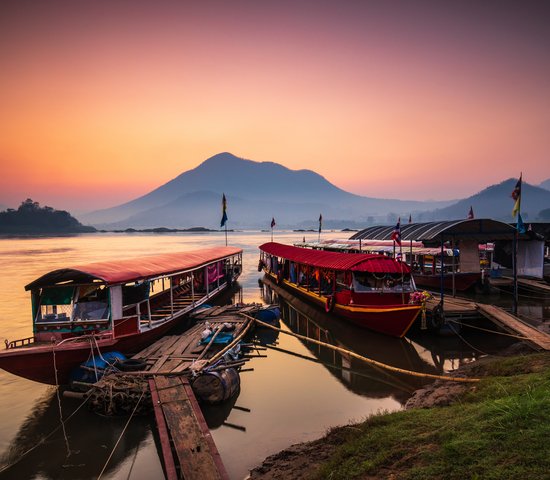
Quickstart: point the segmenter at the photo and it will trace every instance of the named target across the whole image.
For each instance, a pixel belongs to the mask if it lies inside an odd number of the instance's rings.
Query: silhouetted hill
[[[518,180],[512,178],[495,185],[491,186],[476,194],[447,207],[430,212],[425,212],[420,215],[418,221],[442,220],[466,218],[472,205],[475,218],[491,218],[509,222],[515,221],[511,214],[514,204],[511,194]],[[550,191],[523,182],[522,187],[521,213],[524,221],[536,220],[543,209],[550,207]]]
[[[291,170],[274,162],[256,162],[239,158],[229,153],[221,153],[208,159],[197,167],[182,174],[147,194],[123,205],[80,216],[88,223],[109,227],[136,226],[144,227],[163,226],[176,226],[180,227],[199,224],[211,227],[217,225],[221,216],[221,195],[225,192],[228,202],[228,212],[231,228],[259,227],[264,226],[275,216],[279,226],[290,226],[309,219],[316,219],[321,212],[326,219],[361,219],[366,222],[368,215],[383,220],[388,213],[403,214],[447,205],[451,202],[425,202],[370,198],[352,194],[335,186],[316,173],[309,170]]]
[[[550,178],[542,182],[540,182],[542,183],[538,186],[547,190],[550,190]]]
[[[94,232],[97,230],[93,227],[83,226],[80,222],[65,211],[56,210],[47,206],[41,208],[38,202],[34,202],[30,199],[26,199],[17,210],[11,209],[0,212],[0,233],[7,234],[42,234]]]

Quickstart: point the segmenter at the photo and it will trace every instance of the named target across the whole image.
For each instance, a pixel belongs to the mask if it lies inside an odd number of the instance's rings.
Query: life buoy
[[[122,371],[141,371],[145,369],[147,365],[144,361],[137,359],[125,359],[127,360],[118,361],[115,366]]]
[[[335,303],[335,300],[333,295],[330,295],[326,297],[325,307],[325,311],[328,313],[330,313],[333,311]]]

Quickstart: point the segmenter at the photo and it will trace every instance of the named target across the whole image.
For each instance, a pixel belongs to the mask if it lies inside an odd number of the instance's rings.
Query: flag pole
[[[227,233],[227,224],[225,224],[225,246],[229,245],[228,244]]]

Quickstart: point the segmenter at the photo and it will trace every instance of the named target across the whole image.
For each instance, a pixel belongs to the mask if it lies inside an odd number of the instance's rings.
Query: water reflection
[[[402,369],[427,373],[437,373],[434,365],[423,361],[412,344],[408,341],[374,333],[334,317],[312,306],[277,286],[266,277],[263,281],[264,285],[263,293],[266,303],[278,303],[281,309],[282,321],[292,332],[351,351],[357,354],[388,365]],[[372,398],[384,398],[390,396],[403,405],[413,392],[429,380],[388,370],[367,363],[348,354],[306,341],[302,341],[310,353],[329,370],[332,375],[354,393]]]
[[[37,402],[24,423],[20,427],[12,443],[1,459],[1,469],[0,478],[53,478],[58,479],[97,478],[103,469],[106,478],[121,470],[129,472],[139,463],[141,474],[131,478],[154,478],[161,474],[160,462],[147,460],[148,467],[142,467],[143,458],[138,460],[137,454],[143,446],[154,442],[151,433],[151,417],[136,417],[126,426],[127,418],[100,417],[90,412],[80,400],[60,398],[65,424],[64,430],[60,419],[59,404],[55,389],[51,388],[44,397]],[[111,452],[119,437],[124,430],[124,435],[107,464]]]

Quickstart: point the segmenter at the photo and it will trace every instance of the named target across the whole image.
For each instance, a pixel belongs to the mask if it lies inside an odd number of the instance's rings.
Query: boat
[[[242,271],[242,250],[234,247],[219,247],[191,251],[144,256],[139,258],[100,262],[58,269],[45,274],[27,285],[25,289],[31,292],[33,336],[6,342],[6,349],[0,352],[0,368],[19,376],[42,383],[57,385],[68,383],[72,369],[95,355],[115,350],[128,355],[139,351],[155,341],[184,320],[187,314],[228,288]]]
[[[487,258],[488,244],[465,245],[463,249],[473,260],[462,266],[459,249],[446,246],[443,250],[443,277],[441,273],[441,264],[442,252],[440,247],[425,247],[421,241],[404,241],[401,248],[397,247],[393,240],[372,240],[368,239],[352,240],[331,239],[314,242],[303,242],[294,244],[297,246],[322,250],[335,251],[350,253],[375,253],[384,254],[392,257],[401,256],[401,260],[411,267],[416,286],[439,291],[443,283],[443,289],[463,292],[471,289],[482,281],[481,262]],[[477,248],[480,259],[475,259]]]
[[[322,308],[327,312],[343,317],[361,326],[380,333],[401,338],[406,334],[421,310],[421,304],[415,303],[411,295],[416,289],[408,265],[384,255],[372,254],[342,253],[304,248],[270,242],[260,246],[260,255],[259,268],[280,285],[286,287]]]

